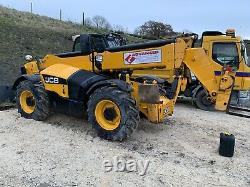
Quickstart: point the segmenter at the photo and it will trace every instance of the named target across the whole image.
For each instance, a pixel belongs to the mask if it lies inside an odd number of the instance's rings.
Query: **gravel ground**
[[[250,120],[229,115],[219,112],[205,112],[184,104],[178,104],[174,116],[168,119],[161,125],[150,124],[145,120],[141,121],[139,129],[126,141],[121,143],[102,140],[96,136],[86,121],[58,114],[54,115],[45,122],[38,122],[21,118],[15,109],[0,112],[0,186],[33,186],[45,187],[56,186],[193,186],[250,186]],[[117,157],[123,161],[135,160],[136,162],[143,161],[149,161],[149,166],[145,175],[140,175],[140,171],[134,172],[127,170],[121,172],[114,171],[106,172],[103,163],[106,159],[112,161]],[[234,158],[227,158],[218,156],[219,134],[224,131],[233,133],[236,137],[236,152]]]

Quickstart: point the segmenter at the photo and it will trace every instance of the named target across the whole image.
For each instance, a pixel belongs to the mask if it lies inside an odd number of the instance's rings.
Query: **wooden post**
[[[83,16],[82,20],[83,22],[83,26],[85,26],[85,13],[83,11]]]
[[[62,21],[62,10],[60,8],[60,21]]]
[[[32,14],[33,12],[33,3],[31,1],[30,10]]]

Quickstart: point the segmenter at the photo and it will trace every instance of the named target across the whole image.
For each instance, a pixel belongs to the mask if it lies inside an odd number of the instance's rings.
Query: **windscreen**
[[[213,48],[213,60],[222,65],[223,66],[228,65],[234,67],[238,67],[239,63],[239,56],[237,47],[236,43],[214,43]]]

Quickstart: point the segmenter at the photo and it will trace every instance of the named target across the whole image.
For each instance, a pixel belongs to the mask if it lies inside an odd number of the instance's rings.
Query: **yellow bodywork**
[[[211,60],[210,62],[207,55],[206,55],[204,50],[200,49],[196,48],[198,49],[188,49],[186,54],[186,58],[184,60],[185,65],[195,74],[198,79],[203,85],[208,92],[211,97],[211,98],[215,103],[215,109],[222,111],[225,111],[227,108],[231,93],[232,89],[234,85],[235,73],[229,72],[224,72],[219,76],[216,77],[214,74],[213,63]]]
[[[43,82],[46,90],[57,93],[58,95],[62,97],[67,98],[69,97],[68,88],[68,86],[64,84],[54,84],[46,83],[46,81],[44,79],[43,75],[48,75],[58,77],[67,80],[69,76],[78,71],[79,69],[74,67],[62,64],[57,64],[55,65],[49,66],[49,67],[45,69],[40,72],[41,79]]]
[[[31,61],[33,62],[26,63],[24,66],[25,69],[27,74],[29,75],[39,73],[39,68],[38,70],[37,62],[35,61]]]

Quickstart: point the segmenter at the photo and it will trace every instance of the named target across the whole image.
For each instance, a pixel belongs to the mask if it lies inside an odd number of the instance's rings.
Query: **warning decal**
[[[134,64],[157,63],[161,62],[161,58],[162,54],[161,55],[161,50],[151,50],[149,51],[135,52],[129,53],[125,53],[124,56],[124,63],[127,64],[136,65]]]

